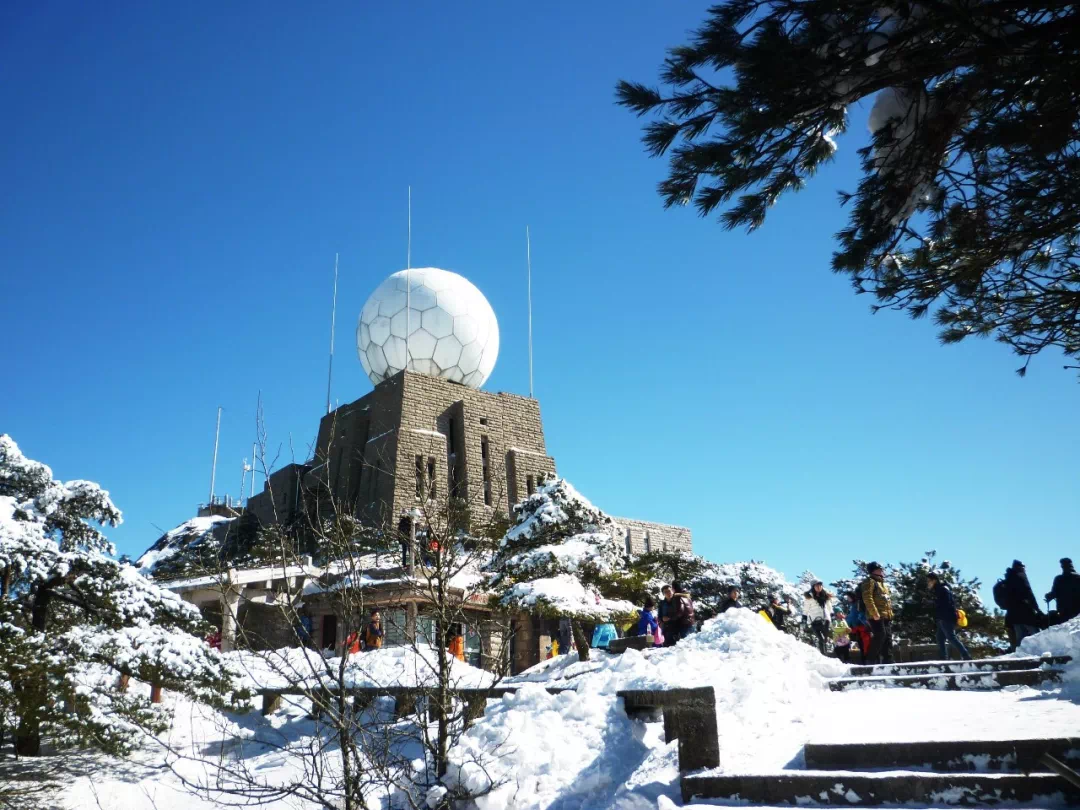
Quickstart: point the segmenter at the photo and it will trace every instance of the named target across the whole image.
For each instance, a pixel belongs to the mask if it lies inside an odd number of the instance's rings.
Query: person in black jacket
[[[1014,627],[1015,637],[1015,644],[1017,648],[1026,637],[1038,633],[1045,625],[1045,616],[1040,609],[1027,577],[1024,564],[1018,560],[1014,560],[1012,565],[1007,571],[1005,577],[1007,600],[1006,622]]]
[[[790,611],[790,607],[782,603],[779,596],[775,594],[770,597],[770,602],[766,610],[775,627],[779,630],[786,632],[786,621]]]
[[[1054,579],[1051,591],[1044,596],[1047,601],[1056,601],[1058,620],[1064,622],[1080,615],[1080,576],[1075,569],[1071,558],[1063,558],[1059,561],[1063,572]]]
[[[684,638],[695,630],[696,624],[695,609],[690,595],[678,581],[672,584],[674,591],[671,603],[671,610],[667,626],[674,629],[675,637],[673,644]],[[665,628],[665,637],[668,630]]]
[[[971,660],[972,657],[966,647],[957,637],[956,630],[958,616],[957,607],[951,589],[942,581],[937,573],[932,571],[926,577],[935,599],[935,614],[936,636],[939,652],[939,659],[944,660],[949,660],[949,653],[947,649],[947,643],[952,645],[960,654],[963,660]]]
[[[743,606],[739,600],[740,592],[738,588],[733,586],[729,589],[728,596],[721,604],[718,613],[723,614],[728,610],[734,608],[742,608]]]
[[[670,624],[673,604],[673,591],[670,585],[665,584],[662,588],[662,597],[658,605],[658,612],[657,616],[660,628],[664,635],[663,647],[669,647],[675,644],[677,634],[673,625]]]

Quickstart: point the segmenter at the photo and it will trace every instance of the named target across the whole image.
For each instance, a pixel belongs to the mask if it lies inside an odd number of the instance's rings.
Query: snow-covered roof
[[[283,565],[244,569],[236,569],[230,574],[203,576],[161,583],[163,587],[175,592],[193,590],[224,584],[242,585],[254,582],[265,581],[297,576],[318,577],[326,570],[313,565]]]

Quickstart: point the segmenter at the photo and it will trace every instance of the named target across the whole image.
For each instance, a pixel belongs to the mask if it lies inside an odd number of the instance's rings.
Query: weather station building
[[[320,420],[314,456],[309,462],[288,464],[269,474],[262,491],[250,497],[243,509],[263,526],[294,523],[311,504],[310,492],[322,492],[322,505],[346,510],[365,524],[407,537],[418,506],[445,495],[466,502],[473,524],[509,514],[546,479],[556,476],[556,462],[547,449],[539,402],[530,396],[482,390],[499,354],[499,329],[495,314],[480,290],[459,274],[436,268],[416,268],[393,273],[376,288],[362,308],[357,329],[357,351],[374,389],[353,402],[328,411]],[[219,599],[225,637],[233,614],[242,627],[254,621],[262,598],[270,605],[279,587],[265,569],[231,574],[249,607],[194,579],[167,584],[196,604]],[[626,531],[627,551],[692,550],[692,534],[688,528],[634,519],[615,519]],[[514,670],[539,662],[551,630],[548,621],[521,616],[515,623]],[[314,640],[323,649],[340,651],[343,642],[336,619],[329,614],[315,617]],[[487,666],[486,656],[501,645],[475,635],[469,638],[473,662]],[[228,520],[238,513],[213,504],[199,513],[204,519]],[[279,571],[280,577],[315,577],[316,570]],[[402,595],[386,592],[387,609]],[[162,546],[163,537],[147,554]]]

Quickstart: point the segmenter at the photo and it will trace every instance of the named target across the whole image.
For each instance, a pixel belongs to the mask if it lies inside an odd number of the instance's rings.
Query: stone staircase
[[[1069,661],[1068,657],[988,659],[977,661],[930,662],[852,667],[848,676],[829,680],[829,686],[834,692],[854,688],[881,687],[908,687],[953,690],[975,690],[998,689],[1008,686],[1025,685],[1032,686],[1047,682],[1060,681],[1062,672],[1058,667]]]
[[[804,753],[806,769],[756,775],[683,774],[681,782],[683,802],[699,799],[720,799],[765,805],[807,805],[874,806],[911,803],[936,806],[989,806],[1008,803],[1037,803],[1041,806],[1075,806],[1080,800],[1080,788],[1041,763],[1047,753],[1072,767],[1080,766],[1080,738],[1016,741],[976,741],[823,745],[807,744]]]
[[[806,744],[801,761],[786,770],[763,774],[728,774],[718,772],[718,751],[707,744],[710,729],[678,724],[668,729],[668,709],[664,712],[666,739],[679,738],[681,789],[684,804],[699,799],[763,806],[805,805],[872,806],[903,804],[940,807],[1022,804],[1049,807],[1080,805],[1080,737],[1016,740],[980,740],[838,744]],[[1032,684],[1061,678],[1060,666],[1069,658],[1019,658],[960,662],[934,662],[853,668],[849,676],[833,680],[830,685],[836,691],[863,686],[957,689],[999,689],[1017,683]],[[715,711],[712,691],[700,689],[694,714]],[[708,751],[704,756],[691,756],[683,763],[684,752]]]

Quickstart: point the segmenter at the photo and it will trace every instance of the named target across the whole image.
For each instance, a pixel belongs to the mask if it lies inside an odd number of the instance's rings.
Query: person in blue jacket
[[[857,591],[850,591],[845,597],[847,612],[845,620],[851,631],[851,636],[858,642],[862,664],[867,664],[867,654],[872,638],[870,631],[864,602],[860,595]]]
[[[956,630],[958,615],[955,600],[950,588],[941,580],[937,572],[931,571],[927,576],[927,581],[935,597],[935,621],[937,630],[936,635],[940,660],[950,660],[946,645],[947,642],[959,651],[963,660],[971,660],[972,656],[965,646],[957,637]]]
[[[635,635],[652,635],[655,639],[657,636],[658,621],[654,612],[656,606],[654,599],[650,596],[646,596],[643,607],[640,613]]]

